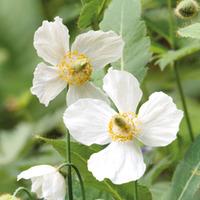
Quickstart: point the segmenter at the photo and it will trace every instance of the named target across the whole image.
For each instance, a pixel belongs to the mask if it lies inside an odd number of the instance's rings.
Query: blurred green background
[[[40,135],[51,138],[59,138],[64,137],[66,132],[62,120],[62,114],[64,110],[66,90],[57,98],[51,102],[48,108],[41,105],[36,97],[31,95],[30,90],[32,83],[33,73],[36,66],[40,60],[37,56],[33,44],[33,35],[44,19],[51,20],[56,16],[60,16],[69,29],[72,42],[76,34],[91,28],[89,23],[87,29],[80,28],[77,24],[82,7],[80,0],[1,0],[0,3],[0,193],[13,193],[15,189],[26,182],[17,183],[16,178],[17,174],[22,170],[37,164],[57,164],[62,162],[62,158],[48,145],[36,139],[35,136]],[[169,33],[167,4],[165,0],[142,0],[143,12],[143,18],[146,23],[149,37],[150,36],[152,44],[151,50],[154,56],[148,65],[148,73],[142,85],[144,93],[144,102],[152,92],[162,90],[173,97],[179,108],[182,106],[177,88],[173,69],[168,65],[163,72],[160,69],[160,65],[155,63],[158,57],[164,55],[170,47],[169,42]],[[146,161],[150,171],[158,163],[170,155],[173,159],[167,160],[163,165],[161,162],[159,172],[155,174],[150,185],[155,196],[162,184],[156,187],[156,183],[163,183],[165,188],[168,187],[176,165],[183,156],[190,142],[185,121],[181,124],[180,138],[184,145],[179,146],[177,140],[165,149],[159,148],[151,151],[146,154]],[[185,57],[178,62],[180,75],[190,114],[195,135],[200,133],[199,115],[200,111],[200,55],[197,50],[192,55]],[[86,191],[92,196],[87,199],[103,198],[110,199],[105,192],[91,188]],[[178,48],[184,48],[198,43],[187,39],[176,38]],[[179,27],[192,23],[192,22],[177,20]],[[93,81],[100,86],[98,74]],[[79,190],[77,189],[75,199],[79,199]],[[200,21],[199,16],[195,20]],[[176,3],[174,0],[174,8]]]

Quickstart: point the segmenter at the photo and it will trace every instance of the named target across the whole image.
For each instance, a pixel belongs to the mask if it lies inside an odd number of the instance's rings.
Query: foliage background
[[[103,18],[103,11],[99,13],[97,9],[99,5],[97,1],[93,0],[83,0],[84,5],[78,0],[0,0],[0,47],[0,193],[13,193],[15,189],[21,185],[30,186],[28,182],[23,182],[17,183],[16,178],[17,174],[22,170],[34,165],[41,164],[50,164],[57,165],[63,161],[65,156],[65,146],[63,140],[59,140],[60,143],[56,146],[55,141],[39,139],[34,136],[38,135],[54,139],[61,139],[65,137],[66,132],[61,117],[64,110],[66,90],[46,108],[38,102],[37,98],[29,93],[32,82],[34,68],[40,60],[37,56],[33,46],[33,36],[35,31],[41,24],[44,19],[53,20],[54,16],[58,15],[63,18],[64,22],[68,27],[71,35],[71,41],[73,41],[75,36],[81,32],[91,29],[97,29],[99,23]],[[171,43],[169,25],[169,15],[166,0],[142,0],[142,18],[146,24],[147,28],[147,33],[151,40],[151,46],[150,50],[153,56],[145,69],[138,73],[136,63],[132,63],[133,68],[128,68],[140,78],[141,73],[148,71],[146,76],[142,84],[144,95],[143,101],[147,100],[148,96],[153,92],[162,90],[172,96],[179,108],[182,108],[173,68],[169,65],[173,60],[178,60],[178,67],[186,99],[195,137],[200,133],[199,115],[200,111],[200,60],[199,56],[200,44],[198,40],[193,40],[179,37],[177,34],[175,38],[177,49],[182,49],[177,52],[169,52]],[[172,188],[178,188],[178,185],[173,186],[174,182],[181,185],[181,180],[172,179],[175,169],[177,174],[191,173],[192,168],[187,170],[183,160],[181,163],[182,167],[179,165],[191,143],[185,120],[182,121],[179,139],[174,142],[166,148],[144,149],[145,158],[148,168],[146,174],[139,182],[140,184],[148,187],[152,195],[152,198],[147,188],[140,187],[139,190],[146,194],[146,198],[157,200],[162,199],[169,199]],[[96,182],[88,172],[84,179],[86,186],[87,199],[130,199],[125,195],[130,194],[134,186],[130,184],[120,187],[115,187],[108,180],[103,184]],[[80,161],[82,158],[86,160],[90,153],[100,147],[94,147],[86,151],[84,146],[73,143],[72,147],[78,155],[74,155],[74,161],[83,173],[86,169]],[[179,27],[183,27],[196,21],[200,21],[198,15],[194,20],[183,21],[173,17]],[[81,199],[79,186],[76,178],[74,175],[74,191],[76,200]],[[198,199],[198,188],[200,184],[199,178],[195,174],[197,187],[195,190],[191,184],[189,190],[194,190],[193,198]],[[191,152],[198,152],[194,157],[192,162],[200,156],[200,140]],[[103,76],[103,72],[98,72],[93,79],[96,84],[101,86],[100,78]],[[142,47],[141,52],[145,50],[145,45],[149,42],[146,40]],[[174,8],[176,5],[176,1],[172,1]],[[137,8],[131,12],[138,13]],[[52,148],[52,144],[58,150],[56,151]],[[111,1],[106,1],[106,7]],[[105,22],[100,27],[105,28]],[[187,196],[180,198],[187,200]],[[135,41],[132,41],[133,49]],[[141,59],[145,55],[141,54]],[[177,166],[181,169],[176,170]]]

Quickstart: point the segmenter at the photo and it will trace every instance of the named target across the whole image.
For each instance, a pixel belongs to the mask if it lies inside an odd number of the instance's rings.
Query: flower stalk
[[[137,181],[134,182],[134,188],[135,186],[134,190],[135,188],[134,192],[135,190],[134,200],[138,200],[138,194],[137,185]]]
[[[14,200],[16,196],[20,191],[24,191],[28,196],[30,200],[33,200],[33,198],[31,194],[28,189],[27,189],[24,187],[21,187],[17,188],[12,197],[12,200]]]
[[[173,67],[176,80],[176,82],[178,89],[182,104],[184,112],[187,125],[190,138],[193,143],[194,139],[194,134],[193,132],[190,118],[185,97],[183,90],[179,73],[178,69],[177,62],[175,62],[172,64],[172,68]],[[169,19],[170,35],[170,45],[172,49],[175,49],[174,30],[174,21],[173,16],[172,1],[170,0],[168,0]]]
[[[72,180],[71,165],[70,165],[68,167],[68,173],[67,177],[68,189],[69,200],[73,200],[73,191]],[[71,150],[70,135],[68,130],[67,135],[67,161],[69,164],[71,164]]]
[[[73,168],[76,173],[79,180],[80,186],[81,186],[82,198],[84,200],[86,200],[85,196],[85,192],[83,180],[80,173],[78,169],[74,164],[70,163],[65,163],[61,164],[58,168],[58,170],[59,170],[64,167],[66,166],[69,168],[67,169],[72,168]]]

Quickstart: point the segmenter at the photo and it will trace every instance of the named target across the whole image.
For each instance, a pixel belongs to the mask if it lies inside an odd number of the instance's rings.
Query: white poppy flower
[[[69,33],[67,27],[63,25],[62,18],[56,17],[54,22],[43,21],[42,27],[39,27],[34,36],[34,46],[37,51],[38,56],[40,57],[49,64],[43,63],[39,63],[35,70],[34,74],[33,85],[30,92],[38,97],[40,102],[48,106],[49,102],[55,98],[68,84],[69,86],[69,90],[67,96],[67,100],[68,106],[80,98],[94,98],[106,100],[106,97],[101,90],[97,88],[89,81],[91,77],[92,71],[103,68],[104,66],[117,60],[122,56],[123,46],[124,44],[122,38],[112,31],[107,32],[99,31],[91,31],[79,35],[75,40],[70,49],[69,46]]]
[[[146,166],[145,165],[140,147],[137,143],[137,140],[150,147],[165,146],[175,140],[183,114],[182,110],[178,110],[172,100],[172,98],[162,92],[154,92],[149,98],[149,100],[140,107],[138,114],[136,114],[136,109],[142,96],[142,92],[139,86],[139,83],[133,75],[124,71],[113,70],[111,69],[104,78],[103,88],[108,95],[112,100],[116,106],[119,112],[117,112],[110,107],[106,102],[96,99],[81,99],[66,109],[64,116],[64,121],[72,136],[78,141],[86,145],[97,144],[104,145],[109,143],[109,145],[103,150],[92,155],[88,161],[88,168],[99,181],[101,181],[105,178],[109,178],[114,184],[120,184],[139,179],[144,174]]]
[[[43,198],[46,200],[65,200],[66,190],[66,185],[64,177],[61,175],[57,169],[49,165],[40,165],[32,167],[31,168],[27,170],[22,172],[18,175],[17,180],[24,179],[31,179],[32,183],[32,186],[31,191],[35,193],[36,193],[38,198]]]

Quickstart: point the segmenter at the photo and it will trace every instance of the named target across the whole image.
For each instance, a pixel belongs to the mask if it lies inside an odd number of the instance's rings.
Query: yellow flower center
[[[66,81],[68,84],[73,85],[77,85],[77,86],[81,85],[90,79],[90,77],[92,73],[92,67],[90,63],[88,58],[83,54],[78,53],[77,51],[72,51],[74,52],[68,52],[60,62],[58,65],[60,78]]]
[[[125,113],[120,113],[113,116],[110,121],[108,127],[109,134],[112,140],[113,141],[120,142],[124,142],[133,140],[133,137],[137,135],[139,133],[138,122],[136,114],[132,112],[127,112]]]

